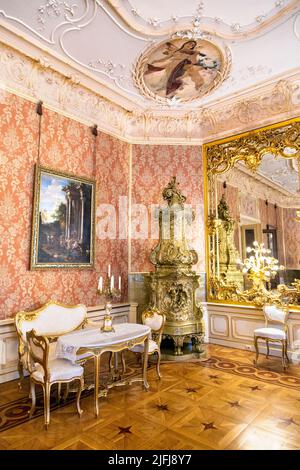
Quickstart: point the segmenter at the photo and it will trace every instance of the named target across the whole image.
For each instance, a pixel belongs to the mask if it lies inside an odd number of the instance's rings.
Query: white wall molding
[[[212,303],[210,302],[206,304],[207,315],[206,328],[207,341],[213,344],[217,344],[229,347],[254,351],[253,334],[254,329],[264,326],[264,318],[262,310],[251,306],[231,305],[219,303]],[[295,364],[300,362],[300,318],[299,311],[291,309],[288,321],[289,346],[288,350],[289,356]],[[270,344],[270,355],[281,356],[280,345]],[[265,355],[266,349],[264,343],[260,342],[260,352]]]

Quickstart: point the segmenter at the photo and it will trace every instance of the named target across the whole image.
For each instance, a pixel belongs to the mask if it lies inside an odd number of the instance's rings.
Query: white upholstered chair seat
[[[73,377],[77,378],[82,376],[84,371],[83,367],[77,364],[74,364],[70,361],[66,359],[53,359],[48,361],[48,369],[50,373],[50,382],[63,381],[67,381],[72,380]],[[44,370],[40,364],[36,363],[35,366],[35,371],[31,373],[33,379],[39,382],[44,382]]]
[[[149,346],[148,353],[150,353],[154,352],[154,351],[159,349],[159,347],[157,343],[153,340],[150,339],[149,342]],[[144,343],[140,344],[139,344],[130,349],[132,352],[139,353],[143,353],[144,351]]]
[[[266,327],[262,327],[264,328],[259,328],[254,331],[254,335],[256,336],[260,336],[260,337],[272,339],[277,340],[282,340],[286,339],[286,333],[282,330],[278,328]]]

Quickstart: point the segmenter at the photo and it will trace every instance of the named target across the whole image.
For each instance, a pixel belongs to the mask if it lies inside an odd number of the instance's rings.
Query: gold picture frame
[[[94,180],[54,170],[48,167],[36,165],[35,172],[33,216],[31,246],[30,269],[69,268],[93,268],[95,255],[95,200],[96,184]]]

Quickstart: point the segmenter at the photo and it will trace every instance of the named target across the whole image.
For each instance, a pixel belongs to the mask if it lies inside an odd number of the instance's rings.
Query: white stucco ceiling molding
[[[223,174],[218,176],[218,180],[223,183],[225,180],[228,185],[238,188],[245,197],[255,198],[265,200],[267,199],[271,204],[275,204],[275,203],[281,207],[294,209],[300,207],[300,197],[285,190],[280,186],[264,177],[257,172],[253,173],[245,166],[240,165],[233,168],[229,171]]]
[[[140,13],[137,1],[127,0],[95,0],[101,7],[102,4],[109,5],[111,13],[114,14],[115,18],[119,18],[132,30],[144,35],[155,37],[160,37],[170,35],[179,30],[190,30],[194,26],[198,27],[223,39],[237,41],[253,38],[265,33],[295,13],[299,7],[299,0],[274,0],[274,4],[270,11],[256,16],[250,19],[248,24],[243,25],[238,22],[228,24],[220,16],[209,17],[205,16],[205,6],[204,2],[200,2],[196,12],[193,15],[182,17],[176,14],[176,5],[174,4],[169,17],[163,19],[155,16],[155,10],[153,10],[153,16],[146,18]]]
[[[34,102],[42,100],[45,107],[77,120],[89,126],[96,124],[100,130],[130,143],[153,144],[181,144],[200,145],[205,141],[209,141],[294,117],[300,114],[300,71],[295,71],[289,75],[283,76],[275,82],[270,82],[254,89],[246,90],[242,93],[222,100],[209,106],[205,106],[198,110],[171,115],[167,110],[157,115],[152,112],[132,112],[125,109],[78,82],[78,78],[71,75],[67,77],[38,60],[34,60],[11,47],[0,43],[0,88],[5,91],[11,92]]]

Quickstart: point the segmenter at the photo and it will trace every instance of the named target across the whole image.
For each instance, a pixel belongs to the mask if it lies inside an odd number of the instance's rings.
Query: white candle
[[[121,276],[119,276],[118,288],[120,292],[121,290]]]
[[[111,277],[111,264],[109,264],[108,267],[108,277]]]
[[[100,276],[98,284],[98,290],[102,292],[103,288],[103,280],[102,276]]]
[[[111,290],[114,289],[114,277],[112,274],[111,279]]]

